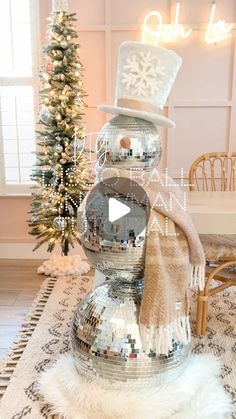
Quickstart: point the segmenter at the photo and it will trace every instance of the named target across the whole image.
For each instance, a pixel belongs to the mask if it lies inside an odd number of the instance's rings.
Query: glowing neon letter
[[[231,36],[231,30],[233,29],[233,25],[231,24],[226,24],[224,20],[220,20],[214,23],[215,12],[216,10],[216,6],[215,1],[212,5],[207,29],[205,37],[206,42],[210,44],[215,43],[228,38]]]
[[[142,43],[151,43],[157,45],[161,40],[166,43],[173,42],[177,42],[179,38],[185,39],[192,33],[192,29],[185,30],[183,25],[179,23],[180,8],[180,4],[178,1],[176,4],[176,8],[174,24],[163,24],[162,15],[157,11],[152,11],[147,14],[144,19],[142,35]],[[152,29],[148,24],[151,18],[156,18],[156,29]]]

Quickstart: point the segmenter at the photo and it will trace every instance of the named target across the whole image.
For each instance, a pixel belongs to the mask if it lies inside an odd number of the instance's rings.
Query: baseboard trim
[[[31,259],[44,260],[49,258],[51,254],[47,251],[47,247],[45,244],[35,251],[33,251],[35,244],[33,243],[22,243],[0,243],[0,259],[27,259],[27,260]],[[70,251],[70,255],[79,254],[83,257],[85,257],[84,253],[80,245],[78,244]],[[60,246],[56,246],[55,251],[54,249],[53,254],[61,255],[61,251]]]
[[[46,259],[1,259],[0,257],[0,267],[16,267],[14,266],[21,267],[37,267],[41,265],[44,261]]]

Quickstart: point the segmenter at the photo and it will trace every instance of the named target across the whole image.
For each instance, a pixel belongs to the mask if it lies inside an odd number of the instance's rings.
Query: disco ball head
[[[107,388],[124,389],[138,389],[147,388],[151,385],[161,386],[177,378],[184,370],[190,355],[190,345],[185,345],[173,340],[171,350],[166,354],[158,354],[153,350],[145,351],[142,344],[138,321],[143,289],[143,280],[137,280],[132,283],[110,280],[91,291],[78,306],[75,314],[71,331],[71,340],[73,356],[78,373],[83,377],[90,381],[96,380],[97,384]]]
[[[104,126],[98,134],[96,147],[97,155],[97,165],[99,168],[104,167],[109,167],[127,169],[131,168],[149,170],[157,166],[161,158],[162,152],[162,144],[158,128],[152,123],[142,119],[121,115],[120,115],[113,118],[106,124]]]

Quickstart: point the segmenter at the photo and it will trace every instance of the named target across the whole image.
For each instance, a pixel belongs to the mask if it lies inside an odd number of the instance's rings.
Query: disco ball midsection
[[[78,222],[80,237],[80,241],[88,259],[93,266],[105,275],[111,278],[116,278],[133,281],[133,280],[144,277],[146,241],[146,225],[150,210],[143,206],[133,201],[131,206],[132,210],[126,217],[119,218],[113,222],[110,222],[108,214],[109,200],[117,197],[117,193],[105,195],[101,193],[101,189],[97,185],[90,193],[87,198],[86,205],[83,212],[78,218]],[[131,200],[127,199],[125,202],[130,205]]]
[[[111,242],[105,243],[101,243],[101,246],[95,251],[91,246],[91,242],[83,240],[83,248],[88,259],[92,265],[106,276],[110,278],[115,278],[121,280],[133,281],[133,279],[142,277],[144,275],[145,259],[145,246],[144,242],[138,247],[129,247],[128,245],[124,245],[128,247],[123,247],[123,244],[119,245],[116,243]]]

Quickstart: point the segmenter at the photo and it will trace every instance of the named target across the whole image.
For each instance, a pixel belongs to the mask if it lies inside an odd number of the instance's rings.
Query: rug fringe
[[[0,363],[0,400],[3,395],[6,389],[12,375],[33,333],[42,314],[47,301],[51,294],[57,281],[57,278],[47,278],[43,283],[38,293],[33,302],[24,322],[23,323],[14,341],[9,350],[3,359]]]

